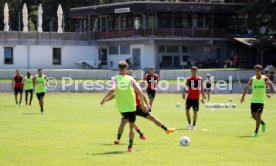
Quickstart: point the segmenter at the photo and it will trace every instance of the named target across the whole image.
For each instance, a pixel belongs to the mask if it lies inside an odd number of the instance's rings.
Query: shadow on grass
[[[115,155],[129,153],[126,151],[113,151],[109,152],[97,153],[91,154],[87,153],[87,155]]]
[[[252,136],[248,135],[244,135],[246,136],[236,136],[239,138],[252,138]]]
[[[175,129],[178,131],[189,130],[186,128],[178,128],[180,129]]]
[[[124,145],[124,146],[128,144],[124,143],[121,143],[116,145],[111,143],[105,143],[101,145],[110,146],[117,146]]]
[[[41,113],[22,113],[22,115],[41,115]]]

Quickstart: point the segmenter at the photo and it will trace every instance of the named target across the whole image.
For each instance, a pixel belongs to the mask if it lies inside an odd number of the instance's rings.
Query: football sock
[[[129,146],[127,147],[132,148],[133,142],[133,140],[129,140]]]
[[[167,127],[166,127],[163,125],[160,127],[165,130],[166,131],[167,131]]]
[[[188,123],[191,124],[191,120],[189,119],[188,118]]]
[[[256,128],[255,133],[258,133],[259,128]]]
[[[120,140],[121,136],[121,134],[118,134],[117,137],[118,140]]]
[[[140,136],[144,134],[139,130],[137,130],[137,132]]]
[[[263,121],[261,121],[261,124],[264,125],[266,123]]]
[[[197,125],[196,124],[196,121],[193,121],[193,126]]]

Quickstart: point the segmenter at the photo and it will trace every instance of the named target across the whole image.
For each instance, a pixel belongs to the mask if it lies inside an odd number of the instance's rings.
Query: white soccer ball
[[[230,108],[230,104],[228,103],[226,103],[225,106],[225,108]]]
[[[178,107],[178,108],[182,105],[179,103],[180,102],[176,103],[176,107]]]
[[[180,145],[182,146],[186,146],[190,145],[190,141],[189,137],[186,136],[182,136],[180,139]]]
[[[229,98],[229,102],[232,102],[234,100],[231,98]]]

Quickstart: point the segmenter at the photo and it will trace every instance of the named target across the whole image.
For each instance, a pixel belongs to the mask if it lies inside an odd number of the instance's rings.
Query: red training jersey
[[[23,88],[24,85],[23,80],[23,75],[19,74],[20,75],[14,75],[13,77],[14,83],[15,81],[14,88]]]
[[[191,99],[200,99],[200,96],[201,88],[203,88],[203,82],[204,82],[202,78],[203,77],[197,76],[195,77],[191,76],[187,78],[186,83],[186,87],[188,87],[188,98]]]
[[[154,73],[153,74],[149,73],[150,74],[146,74],[144,78],[145,82],[146,80],[148,85],[147,89],[154,90],[156,90],[157,84],[158,83],[160,79],[158,75]]]
[[[135,90],[136,103],[136,107],[140,107],[141,106],[141,102],[139,98],[138,94]]]

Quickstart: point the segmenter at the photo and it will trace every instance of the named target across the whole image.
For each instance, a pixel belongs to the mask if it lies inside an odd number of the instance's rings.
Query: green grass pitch
[[[120,115],[117,111],[113,101],[101,107],[99,103],[104,94],[89,94],[47,93],[45,100],[45,115],[40,115],[37,99],[35,98],[32,106],[15,107],[13,95],[1,93],[0,98],[0,166],[86,166],[90,165],[101,166],[117,166],[127,165],[136,166],[147,165],[154,166],[167,165],[171,166],[194,165],[210,166],[217,165],[221,166],[258,165],[275,165],[276,159],[276,109],[275,98],[268,100],[264,110],[263,119],[268,123],[267,134],[260,133],[258,138],[249,137],[255,128],[255,123],[250,117],[249,102],[251,96],[247,96],[246,101],[242,106],[239,102],[240,95],[218,95],[212,96],[211,101],[216,103],[227,102],[229,97],[233,97],[233,102],[237,104],[237,109],[216,109],[212,111],[201,106],[196,131],[185,131],[187,124],[184,112],[184,103],[179,94],[157,94],[153,109],[153,113],[168,126],[176,128],[176,133],[169,135],[152,123],[139,117],[137,123],[148,138],[145,142],[139,139],[136,133],[133,153],[127,153],[128,135],[128,125],[125,129],[121,145],[112,145],[115,140],[120,119]],[[191,145],[187,147],[179,146],[179,138],[184,135],[190,137]],[[176,108],[176,102],[181,102],[181,108]]]

